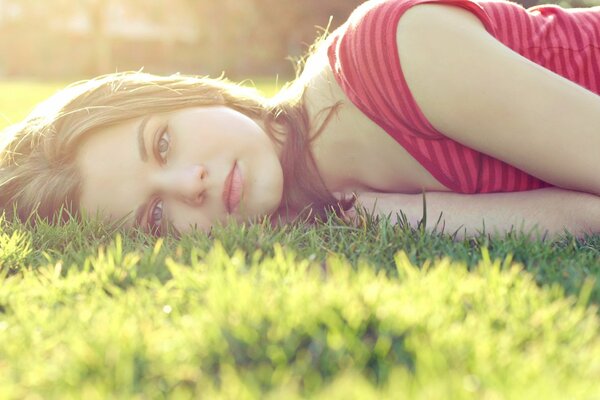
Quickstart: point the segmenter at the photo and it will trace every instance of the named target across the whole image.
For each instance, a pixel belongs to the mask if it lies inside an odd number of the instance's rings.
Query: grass
[[[63,83],[53,82],[49,83],[45,82],[17,81],[0,81],[0,129],[17,122],[23,119],[33,108],[37,103],[45,99],[61,88],[66,85]]]
[[[482,236],[459,242],[444,234],[432,234],[367,218],[359,228],[347,227],[333,219],[317,226],[290,225],[276,230],[265,224],[217,226],[209,237],[198,232],[176,239],[158,239],[89,221],[55,226],[40,223],[33,227],[14,221],[0,221],[0,398],[290,398],[345,399],[412,398],[493,399],[497,398],[600,399],[600,289],[599,236],[577,239],[567,234],[555,242],[532,241],[517,232],[500,238]],[[5,97],[25,99],[10,118],[16,118],[55,86],[17,83],[9,90],[0,90],[0,105],[11,103]]]

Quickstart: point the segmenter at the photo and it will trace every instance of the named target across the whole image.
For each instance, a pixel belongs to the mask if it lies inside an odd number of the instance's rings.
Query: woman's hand
[[[342,219],[346,222],[356,226],[359,226],[367,215],[375,217],[389,217],[393,223],[400,222],[396,219],[403,214],[408,217],[407,212],[411,215],[408,221],[411,225],[417,226],[422,219],[423,214],[417,215],[416,201],[423,198],[423,194],[405,194],[393,193],[371,192],[357,192],[346,194],[337,192],[333,194],[335,198],[339,200],[355,198],[354,206],[351,209],[341,212]]]

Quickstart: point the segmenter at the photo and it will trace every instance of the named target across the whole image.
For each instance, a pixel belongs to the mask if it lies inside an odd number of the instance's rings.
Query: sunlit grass
[[[566,234],[557,242],[532,241],[516,232],[502,238],[479,237],[457,243],[448,234],[430,234],[366,217],[360,227],[349,227],[334,219],[314,226],[299,224],[274,229],[269,223],[215,227],[210,237],[198,232],[175,238],[156,239],[137,232],[127,232],[93,221],[71,222],[59,227],[40,222],[34,227],[0,218],[0,398],[209,398],[434,399],[589,399],[600,398],[600,236],[578,240]],[[63,85],[14,83],[0,85],[0,111],[15,121],[39,100]],[[274,90],[259,80],[262,90]],[[8,107],[10,97],[20,102]]]
[[[35,394],[48,398],[171,397],[280,398],[314,397],[323,398],[444,398],[461,399],[500,398],[588,399],[600,394],[600,336],[597,309],[598,291],[589,277],[576,288],[565,288],[570,264],[598,278],[598,263],[588,258],[594,252],[575,241],[552,245],[530,244],[524,237],[492,242],[484,238],[468,243],[453,243],[452,239],[370,222],[361,229],[347,228],[332,221],[315,227],[295,226],[274,230],[268,225],[217,227],[210,238],[198,233],[178,239],[157,240],[139,234],[118,233],[100,224],[90,223],[51,227],[42,223],[30,230],[16,224],[1,223],[0,248],[0,333],[0,397],[21,398]],[[514,262],[514,256],[525,261],[525,267]]]
[[[48,83],[28,81],[0,81],[0,130],[10,124],[18,122],[22,119],[34,108],[36,104],[45,99],[67,84],[63,83]]]

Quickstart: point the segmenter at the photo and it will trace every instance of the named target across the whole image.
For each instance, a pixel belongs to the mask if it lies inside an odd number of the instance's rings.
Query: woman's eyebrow
[[[145,128],[147,123],[150,118],[150,116],[145,116],[141,121],[138,128],[138,147],[140,158],[142,162],[146,162],[148,158],[145,142],[144,135]]]

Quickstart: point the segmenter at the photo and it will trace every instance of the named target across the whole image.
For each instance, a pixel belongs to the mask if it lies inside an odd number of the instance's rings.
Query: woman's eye
[[[150,211],[150,212],[149,224],[153,230],[159,229],[160,228],[162,224],[163,212],[163,202],[164,201],[160,200],[153,205],[151,210]]]
[[[160,159],[162,162],[166,162],[167,158],[167,156],[170,146],[170,136],[169,131],[165,129],[160,135],[158,139],[157,145],[157,149],[158,155]]]

